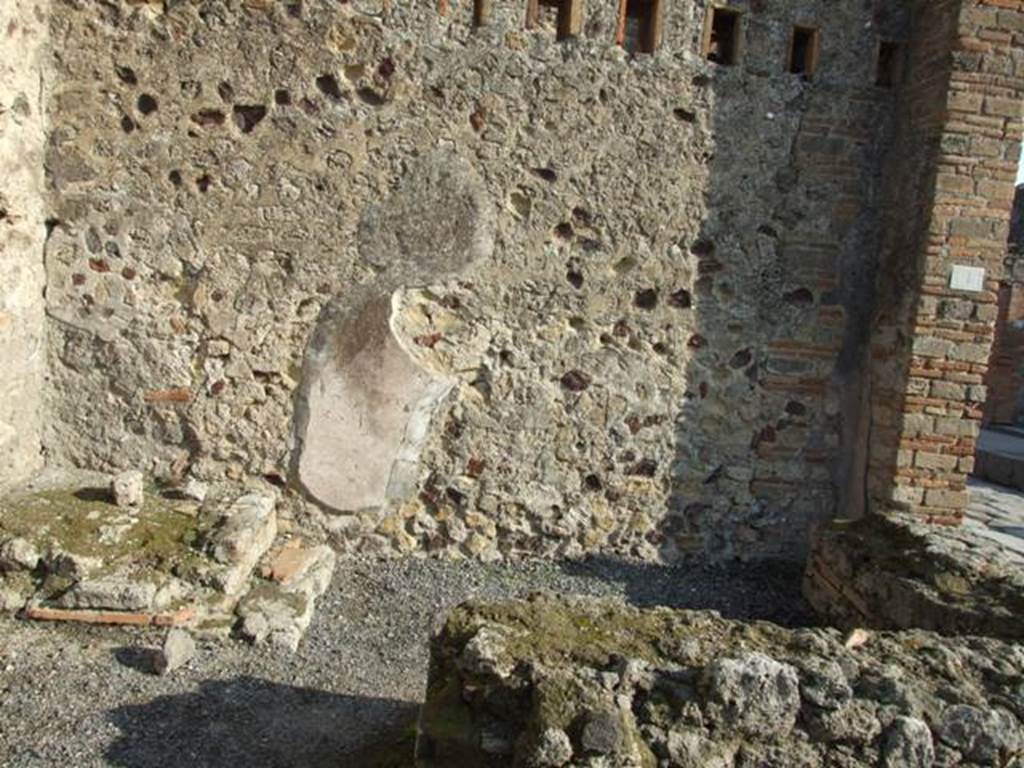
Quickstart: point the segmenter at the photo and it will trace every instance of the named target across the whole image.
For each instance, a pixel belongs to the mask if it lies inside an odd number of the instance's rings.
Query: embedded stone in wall
[[[606,768],[746,766],[942,766],[1012,765],[1024,747],[1024,702],[1020,690],[1024,648],[987,638],[950,639],[924,631],[870,633],[863,644],[849,649],[835,629],[785,629],[769,623],[726,620],[712,612],[633,608],[614,601],[542,595],[503,603],[472,602],[454,609],[433,641],[427,691],[419,722],[417,766],[602,766]]]
[[[488,255],[493,247],[494,215],[481,182],[467,161],[442,151],[417,162],[387,203],[371,205],[365,212],[359,228],[360,255],[377,274],[376,280],[355,292],[363,298],[342,297],[326,309],[307,352],[303,384],[297,405],[294,471],[300,485],[319,502],[336,510],[356,510],[381,506],[411,494],[416,478],[418,456],[434,411],[454,383],[451,377],[422,365],[408,350],[417,341],[402,338],[393,319],[396,288],[435,280],[459,270],[475,258]]]
[[[451,152],[439,151],[413,162],[397,189],[385,202],[371,204],[364,211],[357,233],[360,258],[382,273],[382,284],[392,289],[401,285],[411,285],[457,272],[474,260],[491,255],[494,245],[495,211],[479,176],[468,161]]]

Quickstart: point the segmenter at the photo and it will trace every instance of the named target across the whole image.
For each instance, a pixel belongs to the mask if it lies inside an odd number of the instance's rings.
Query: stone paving
[[[964,521],[964,526],[1001,544],[1007,556],[1024,562],[1024,492],[1011,488],[995,485],[973,477],[969,482],[970,502]]]

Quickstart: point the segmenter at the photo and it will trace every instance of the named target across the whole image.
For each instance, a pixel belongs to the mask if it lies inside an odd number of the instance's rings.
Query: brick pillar
[[[987,398],[984,409],[983,424],[1015,424],[1019,416],[1021,396],[1024,391],[1024,365],[1024,283],[1008,281],[1000,285],[997,319],[993,349],[986,378]]]
[[[967,503],[966,478],[971,471],[996,320],[999,282],[1002,278],[1021,137],[1024,96],[1024,3],[1019,0],[935,0],[917,3],[908,76],[901,98],[901,128],[890,176],[892,210],[881,261],[878,322],[872,347],[872,422],[869,444],[868,492],[873,508],[895,505],[908,508],[936,522],[958,522]],[[986,270],[980,291],[955,290],[949,286],[955,265]]]

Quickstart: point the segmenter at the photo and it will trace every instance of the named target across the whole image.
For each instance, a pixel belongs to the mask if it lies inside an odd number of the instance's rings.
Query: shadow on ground
[[[560,566],[567,574],[617,584],[628,602],[640,608],[662,606],[678,609],[714,610],[731,619],[771,621],[786,627],[816,626],[819,622],[801,594],[803,564],[786,561],[760,561],[716,566],[703,563],[696,563],[667,566],[624,561],[605,557],[592,557],[583,560],[562,562]]]
[[[109,712],[110,721],[122,732],[104,754],[111,765],[129,768],[234,768],[245,765],[266,768],[403,768],[411,764],[413,729],[418,707],[410,702],[343,695],[274,683],[246,676],[233,679],[202,682],[195,691],[158,697],[149,703],[119,707]]]

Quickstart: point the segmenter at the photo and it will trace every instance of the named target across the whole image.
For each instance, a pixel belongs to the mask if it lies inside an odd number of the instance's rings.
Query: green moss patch
[[[140,508],[121,509],[109,501],[103,489],[48,490],[0,501],[0,538],[21,537],[31,542],[42,552],[54,548],[80,556],[103,560],[103,570],[156,570],[185,575],[202,559],[198,547],[204,532],[194,504],[163,498],[151,487],[143,504]]]

